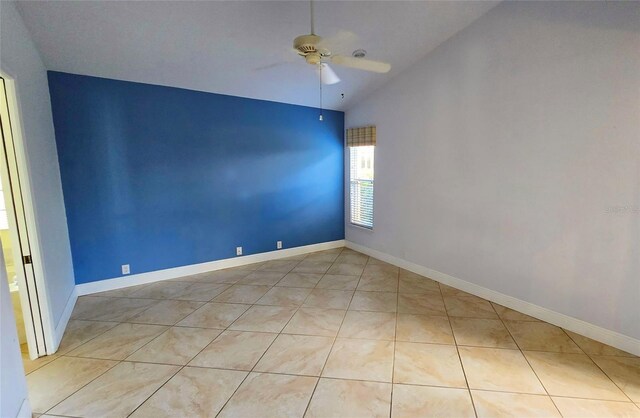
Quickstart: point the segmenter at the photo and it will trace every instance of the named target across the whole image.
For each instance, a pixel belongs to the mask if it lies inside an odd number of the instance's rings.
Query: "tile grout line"
[[[282,333],[282,332],[297,313],[301,309],[305,301],[310,297],[311,291],[305,298],[305,299],[297,308],[293,314],[282,328],[277,334],[273,341],[269,345],[255,363],[247,374],[243,380],[225,402],[220,409],[216,415],[216,418],[223,411],[226,406],[249,376],[250,374],[254,372],[255,368],[271,347]],[[285,274],[276,284],[287,276]],[[296,266],[300,264],[304,259],[304,258],[298,262]],[[319,380],[319,376],[316,382],[316,386]],[[275,284],[274,284],[271,288],[275,287]],[[312,393],[309,402],[310,402],[313,392]],[[290,271],[291,273],[295,267]],[[255,372],[258,373],[264,373],[262,372]],[[251,305],[255,307],[255,304]],[[343,251],[341,249],[340,253]],[[239,316],[236,320],[240,318]],[[230,327],[233,323],[229,325]]]
[[[173,325],[165,326],[168,328],[167,329],[160,333],[144,344],[137,349],[132,352],[126,357],[121,361],[125,361],[136,353],[152,343],[152,342],[156,340],[161,336],[168,332],[171,328],[175,327],[177,323],[181,322],[183,320],[187,317],[201,309],[208,303],[210,303],[213,299],[219,295],[220,294],[213,296],[209,301],[205,302],[198,308],[180,320],[178,321]],[[224,330],[211,340],[211,342],[217,338]],[[186,364],[185,364],[177,371],[179,372]],[[214,329],[218,330],[220,328],[206,328],[209,329]],[[148,399],[150,398],[148,396],[143,403]],[[125,321],[124,321],[121,323],[129,323]],[[136,315],[136,318],[138,316],[140,315]],[[170,300],[172,299],[168,299],[166,300]],[[245,311],[243,313],[247,311],[245,309]],[[202,350],[200,350],[199,354]],[[164,386],[164,384],[160,386]],[[247,310],[249,309],[248,307]],[[158,390],[160,389],[159,387]],[[154,393],[155,395],[155,390]]]
[[[517,342],[513,335],[505,323],[503,317],[498,314],[497,316],[513,340],[516,344],[517,348],[523,356],[536,377],[547,394],[542,396],[548,396],[556,408],[558,409],[556,405],[551,396],[539,377],[537,373],[530,363],[528,359],[524,354],[524,351]],[[568,353],[571,354],[586,354],[595,365],[595,361],[576,343],[577,348],[582,352],[580,353]],[[562,354],[562,352],[555,351],[537,350],[527,350],[525,351],[540,352],[558,354]],[[606,401],[607,399],[581,398],[576,399],[582,399],[601,400]],[[531,322],[533,321],[516,320],[511,321],[514,322]],[[621,356],[606,356],[608,357],[621,358],[626,358]],[[505,348],[493,347],[495,349],[509,349]],[[520,393],[518,392],[514,392],[504,391],[507,393]],[[490,303],[495,311],[494,303]],[[624,394],[628,397],[628,395],[618,387]],[[607,376],[608,380],[612,380],[608,375]],[[549,324],[543,321],[539,321],[542,323]],[[634,400],[629,399],[632,404]],[[566,396],[558,396],[561,397],[568,397]],[[624,401],[616,401],[619,402],[626,402]],[[474,345],[469,347],[475,347]],[[491,348],[490,346],[485,348]],[[521,394],[527,394],[526,392]],[[469,346],[467,345],[461,345],[464,346]],[[562,330],[566,333],[564,329]],[[482,346],[478,348],[483,348]],[[484,388],[480,390],[485,390]],[[533,393],[529,395],[534,395]],[[613,401],[609,399],[608,401]],[[557,328],[563,329],[559,327]]]
[[[497,393],[516,394],[547,397],[549,395],[541,394],[536,394],[528,392],[524,392],[492,389],[473,389],[479,391]],[[562,398],[588,400],[634,404],[634,401],[618,401],[609,399],[597,398],[590,398],[575,396],[568,396],[555,396]],[[237,369],[221,367],[197,366],[188,364],[183,367],[203,369],[232,371],[247,372],[251,370],[243,369]],[[322,378],[337,380],[345,380],[378,383],[384,383],[388,384],[389,382],[385,381],[348,378],[339,378],[326,376]],[[137,361],[123,360],[119,362],[130,363],[139,363],[161,365],[180,367],[181,365],[173,363],[166,363],[146,361]],[[395,383],[399,385],[444,388],[454,388],[449,386],[430,384],[416,383]],[[295,376],[318,377],[314,375],[286,373],[284,372],[270,372],[255,372],[259,373],[276,374],[280,375]],[[74,358],[83,358],[95,360],[105,360],[91,357],[77,357],[65,355],[61,357]],[[437,345],[452,346],[444,344],[430,344]],[[488,348],[486,347],[478,347],[481,348]]]
[[[175,324],[172,326],[168,326],[166,330],[162,332],[140,347],[132,352],[124,359],[119,361],[114,365],[103,373],[98,376],[94,379],[89,382],[55,405],[46,412],[50,411],[64,401],[79,391],[84,388],[92,382],[100,377],[110,370],[114,368],[123,362],[125,362],[127,358],[134,354],[141,349],[149,344],[156,339],[161,335],[168,331],[171,327],[176,326]],[[158,391],[163,387],[178,373],[187,366],[188,362],[184,365],[183,365],[170,377],[154,391],[151,395],[146,398],[130,412],[127,416],[129,416],[132,414]],[[203,305],[198,308],[189,314],[186,315],[182,320],[188,316],[192,314],[207,304],[211,302],[214,298],[218,296],[219,294],[212,297],[208,302],[204,302]],[[133,319],[157,304],[153,304],[155,305],[151,305],[130,319]],[[202,352],[207,346],[217,338],[220,334],[217,335],[214,339],[196,354],[196,356]],[[79,348],[89,342],[88,341],[81,344],[73,350]],[[123,321],[118,324],[128,323]],[[173,299],[168,299],[161,299],[164,300],[175,300]],[[136,293],[138,290],[142,290],[137,288]],[[114,325],[111,329],[116,327]],[[181,321],[180,319],[176,324]],[[220,333],[225,331],[228,327],[227,328]],[[252,273],[248,273],[247,276],[250,274]],[[226,290],[226,289],[222,291],[224,292]],[[106,333],[108,331],[108,330],[104,332]],[[227,290],[229,286],[228,285]],[[115,322],[117,321],[112,321]],[[246,375],[245,378],[246,380]]]
[[[158,391],[178,373],[192,360],[211,344],[220,334],[225,331],[236,321],[241,317],[241,316],[245,314],[243,313],[235,320],[216,336],[211,342],[204,347],[186,364],[181,367],[168,379],[159,387],[148,397],[135,408],[129,415],[133,414],[133,413],[149,399]],[[282,330],[284,329],[299,310],[304,303],[304,301],[298,307],[291,317],[287,322],[282,329],[277,335],[269,346],[263,353],[262,355],[254,365],[252,369],[243,380],[238,387],[234,393],[235,395],[235,393],[249,375],[255,368],[259,362],[273,344],[278,337],[278,336],[282,335]],[[157,335],[149,341],[131,353],[123,360],[118,361],[113,367],[115,367],[119,364],[124,361],[143,348],[150,344],[159,337],[167,332],[172,326],[168,326],[166,330]],[[214,299],[229,288],[232,286],[227,286],[223,291],[218,294],[214,296],[207,302],[206,302],[201,306],[197,309],[195,310],[191,313],[185,316],[185,319],[188,315],[189,316],[200,309],[206,305],[206,303],[211,303],[213,299]],[[139,313],[136,314],[132,319],[139,316],[145,311],[153,306],[155,306],[155,304],[151,305]],[[273,285],[270,286],[271,289],[274,288],[277,283],[283,279],[285,278],[288,273],[286,271],[285,273],[281,279]],[[344,248],[343,248],[335,259],[332,265],[335,264],[341,253],[343,252]],[[227,400],[227,401],[220,410],[221,411],[226,405],[233,395],[233,394]],[[249,311],[248,310],[252,307],[257,305],[255,303],[250,305],[252,306],[248,308],[243,312]],[[335,340],[337,337],[337,333],[335,338],[334,336],[334,340],[332,346],[332,347],[329,352],[330,355],[330,353],[333,347],[333,344],[335,344]],[[342,322],[343,323],[346,316],[346,312],[348,311],[348,307],[347,305],[347,310],[345,311],[345,315]],[[304,258],[303,257],[296,265],[296,266],[301,263]],[[78,346],[77,348],[89,342],[87,341]],[[78,391],[80,390],[90,383],[90,382],[80,388]],[[329,356],[329,355],[327,355],[327,359],[325,359],[325,365],[327,361]],[[181,321],[177,321],[173,326],[176,326],[176,324],[180,322]],[[245,278],[252,273],[248,273],[244,278]],[[352,292],[352,300],[355,293],[355,290],[353,294]],[[295,270],[295,266],[289,271],[290,273],[294,268]],[[317,381],[316,383],[316,387],[317,385],[319,380],[319,376]],[[314,386],[314,391],[312,392],[312,396],[315,391],[315,387]],[[71,396],[77,392],[76,390],[72,395],[68,395]],[[308,294],[305,300],[309,297],[309,295]],[[241,277],[238,281],[242,280],[242,278]],[[142,289],[137,289],[136,292],[140,290]],[[328,271],[331,267],[330,267],[326,270]],[[312,401],[310,397],[309,402]],[[342,324],[338,330],[341,328]],[[119,322],[122,323],[126,323],[124,322]],[[118,325],[115,325],[113,328]],[[326,271],[324,274],[326,275]],[[97,379],[99,376],[95,378]],[[54,407],[58,405],[56,403],[56,405]],[[317,282],[316,285],[317,287]],[[106,332],[109,330],[105,331]],[[323,368],[324,370],[324,365]]]
[[[499,314],[498,317],[504,327],[516,345],[522,357],[523,357],[540,384],[544,390],[547,396],[550,400],[554,406],[560,416],[564,416],[563,415],[551,396],[548,390],[540,378],[538,374],[526,356],[520,345],[509,328],[507,326],[502,317]],[[497,312],[491,303],[492,308]]]
[[[611,382],[615,386],[619,389],[622,394],[628,398],[630,402],[634,403],[634,401],[609,375],[593,358],[592,356],[579,346],[577,342],[561,327],[559,327],[571,341],[573,341],[583,352],[589,359]]]
[[[273,341],[258,360],[247,374],[243,380],[238,386],[234,392],[227,400],[220,410],[221,412],[224,407],[234,395],[238,389],[244,382],[250,373],[254,372],[256,366],[280,335],[306,335],[308,334],[283,333],[283,331],[295,315],[304,306],[302,306],[314,289],[337,290],[343,290],[345,289],[317,288],[319,282],[328,274],[327,271],[338,262],[338,257],[344,252],[345,248],[343,248],[331,264],[331,266],[322,274],[320,279],[316,282],[315,286],[311,288],[307,287],[289,286],[277,286],[278,283],[283,280],[288,274],[292,273],[295,267],[287,272],[278,272],[280,273],[284,273],[284,276],[272,285],[268,285],[270,290],[278,287],[291,288],[300,288],[311,289],[311,292],[306,296],[304,301],[300,304],[298,304],[293,314],[281,330],[277,334]],[[68,354],[102,335],[120,324],[131,323],[135,324],[134,319],[141,315],[146,311],[157,305],[157,302],[145,308],[141,311],[137,313],[131,318],[127,318],[122,321],[107,321],[99,319],[91,319],[73,318],[76,320],[102,322],[116,322],[116,325],[93,337],[88,340],[84,341],[77,346],[69,350],[64,354],[60,354],[59,357],[31,371],[29,374],[34,372],[49,364],[50,364],[62,357],[74,358],[75,357]],[[178,321],[172,325],[161,324],[141,323],[145,325],[162,325],[167,327],[167,329],[163,331],[134,351],[126,358],[122,360],[118,360],[115,365],[108,369],[106,371],[90,381],[58,403],[48,410],[49,411],[100,377],[116,366],[123,362],[138,362],[136,361],[130,361],[126,359],[150,344],[173,327],[183,327],[176,324],[181,321]],[[334,337],[332,345],[326,358],[319,376],[317,376],[317,380],[308,402],[307,405],[307,411],[313,397],[325,367],[332,352],[339,333],[344,323],[354,297],[364,272],[364,270],[360,275],[356,284],[356,288],[352,290],[352,293],[350,301],[345,310],[341,323],[335,336]],[[558,409],[546,388],[524,354],[524,352],[513,336],[511,332],[507,327],[501,315],[496,315],[502,324],[507,330],[509,334],[514,341],[519,351],[523,356],[531,369],[544,389],[547,397],[551,399],[556,409]],[[398,307],[400,292],[398,288],[396,292],[396,309],[395,313],[396,319],[394,339],[393,338],[394,348],[394,354],[392,362],[392,399],[393,397],[393,383],[395,356],[395,344],[397,339],[397,335],[399,311]],[[609,376],[593,359],[592,355],[587,353],[576,343],[578,347],[602,373],[604,373],[608,380],[612,381],[615,386],[628,398],[630,403],[639,408],[639,405],[633,402],[633,401]],[[470,395],[470,390],[464,367],[461,360],[459,349],[460,345],[455,337],[451,323],[451,318],[448,311],[445,306],[446,317],[449,323],[452,334],[458,355],[459,360],[465,375],[465,380],[467,384],[467,390]],[[199,367],[197,366],[188,366],[188,362],[183,365],[157,389],[134,409],[131,413],[135,412],[140,407],[159,390],[166,385],[167,382],[174,378],[176,374],[186,367]],[[227,285],[221,292],[192,312],[186,315],[185,318],[197,311],[208,303],[214,303],[214,299],[226,291],[233,286],[238,284],[238,281],[242,280],[242,278],[234,283],[216,283],[218,286]],[[194,356],[193,356],[191,360],[196,357],[203,351],[235,322],[239,317],[224,329],[210,342]],[[144,299],[128,296],[99,296],[103,298],[111,298]],[[519,393],[506,391],[477,389],[481,391],[504,393]],[[255,306],[283,306],[281,305],[258,305],[254,302],[244,311],[245,312]],[[268,272],[272,270],[247,270],[248,273],[245,277],[257,271]],[[582,399],[593,400],[598,400],[591,398],[585,398],[561,396],[559,397],[566,398]],[[165,300],[177,300],[168,298],[158,299],[148,298],[159,302]],[[297,261],[296,266],[306,259],[306,255],[305,258],[289,261]],[[444,295],[441,287],[439,283],[439,290],[441,298],[444,299]],[[218,328],[186,327],[187,328],[212,329],[221,330]],[[602,399],[602,401],[620,402],[627,403],[626,401],[613,401],[609,399]],[[557,353],[553,351],[533,350],[527,350],[530,351],[535,351]],[[605,355],[604,357],[618,358],[624,356],[609,356]],[[475,403],[471,395],[473,408],[475,412]],[[203,281],[190,282],[193,283],[209,283],[204,281]],[[141,362],[139,363],[166,364],[164,363]],[[431,386],[440,387],[433,385],[424,385],[416,384],[419,386]],[[368,258],[365,269],[371,259],[372,258]],[[355,339],[369,340],[366,338],[352,338]],[[281,373],[273,372],[275,374],[282,374],[289,375],[286,373]],[[499,347],[481,347],[484,348],[501,348]],[[213,367],[215,368],[204,367],[208,369],[220,369]],[[492,308],[495,313],[495,307],[491,304]],[[569,336],[568,336],[571,341],[576,342]],[[293,376],[302,376],[300,375],[290,374]],[[390,404],[390,410],[392,407],[392,400]],[[218,303],[230,303],[228,302],[215,302]],[[357,379],[344,379],[347,380],[359,380]],[[232,304],[239,304],[234,302],[229,302]],[[245,286],[252,286],[251,283]],[[369,311],[358,311],[361,312],[371,312]],[[423,343],[426,344],[436,344],[434,343]],[[528,394],[535,396],[541,396],[539,395]],[[426,316],[435,316],[433,315],[423,315]],[[380,340],[374,338],[371,340]],[[266,373],[272,373],[272,372],[263,372]],[[185,281],[181,283],[188,283]],[[448,386],[441,386],[446,388]],[[240,316],[244,315],[243,312]],[[563,332],[567,333],[564,329]],[[136,289],[137,291],[142,289]],[[327,379],[333,379],[328,377]],[[329,309],[333,308],[325,308]],[[378,311],[370,311],[374,312]],[[91,357],[83,357],[87,358]]]
[[[91,383],[122,363],[125,360],[99,359],[95,360],[110,361],[117,361],[114,365],[103,372],[83,385],[75,391],[48,409],[44,414],[46,414],[53,409],[83,389]],[[96,320],[96,322],[118,322],[117,324],[100,334],[80,344],[66,353],[67,354],[78,349],[93,340],[113,329],[119,325],[126,322],[110,321],[100,321]],[[74,358],[73,356],[69,356],[62,353],[58,358],[47,364],[50,364],[62,357]],[[150,308],[155,305],[151,305],[139,313],[140,314]],[[151,339],[153,340],[165,332],[162,332],[157,336]],[[170,328],[168,326],[167,330]],[[143,344],[144,347],[146,344]],[[137,316],[138,314],[134,315]]]
[[[224,332],[228,330],[228,329],[233,323],[235,320],[232,322],[207,344],[195,354],[192,358],[179,368],[179,370],[175,373],[161,385],[149,396],[143,401],[132,411],[127,416],[129,417],[150,399],[172,379],[181,371],[188,366],[191,361],[201,353],[212,343]],[[212,298],[209,302],[205,302],[202,306],[186,316],[180,320],[176,322],[176,324],[180,322],[200,309],[205,306],[220,294],[218,294]],[[249,371],[233,393],[229,398],[229,400],[246,379],[250,373]],[[251,308],[247,308],[242,314],[240,314],[236,320],[241,317],[246,311]],[[222,293],[228,289],[228,288],[221,292]],[[135,353],[134,351],[129,357]],[[224,405],[223,406],[218,413],[221,411]],[[177,325],[174,324],[172,327]],[[247,276],[251,274],[250,272]],[[254,306],[253,304],[250,306]]]
[[[135,408],[128,416],[130,416],[150,399],[154,395],[162,388],[182,370],[188,366],[190,362],[194,359],[200,354],[223,333],[228,330],[230,326],[248,311],[251,307],[255,306],[255,302],[241,314],[224,329],[214,338],[200,350],[188,361],[180,367],[178,371],[168,379],[159,387],[148,397]],[[249,371],[242,380],[220,409],[216,415],[217,416],[224,408],[228,402],[233,396],[248,377],[252,373]],[[177,321],[176,324],[183,320],[195,312],[213,301],[217,297],[231,286],[229,286],[219,294],[213,297],[209,302],[205,302],[202,306],[191,313],[187,315],[181,320]],[[266,353],[273,343],[277,339],[277,335],[272,342],[267,348],[261,357]],[[249,274],[238,280],[242,280],[252,273],[247,273]],[[259,358],[254,367],[258,363],[260,359]],[[271,286],[272,289],[275,286]],[[132,356],[135,352],[131,354]]]
[[[399,310],[400,280],[400,269],[398,266],[397,281],[396,303],[395,322],[394,334],[393,347],[392,370],[391,385],[391,392],[389,410],[389,418],[392,418],[393,408],[393,400],[395,380],[395,362],[397,346],[397,335],[399,314]]]
[[[476,405],[472,395],[464,365],[462,361],[457,342],[453,328],[451,324],[451,318],[449,314],[449,311],[444,300],[444,295],[442,291],[441,285],[439,283],[438,287],[441,298],[445,307],[445,311],[450,330],[453,338],[454,344],[463,375],[465,380],[466,388],[476,418],[478,418],[478,414]]]
[[[316,390],[321,378],[323,377],[324,370],[333,351],[334,346],[347,315],[349,307],[352,301],[355,294],[355,288],[350,299],[349,303],[346,308],[339,327],[337,329],[330,348],[326,358],[320,371],[316,382],[310,396],[302,416],[304,417],[307,413],[313,399]],[[332,264],[333,265],[342,253],[345,247],[340,252]],[[362,274],[358,277],[358,283],[356,283],[356,288],[360,281]],[[329,267],[328,271],[332,267]]]
[[[47,411],[42,414],[46,415],[52,410],[63,402],[65,401],[78,392],[83,389],[92,382],[99,378],[105,374],[112,369],[119,365],[122,361],[117,361],[114,365],[108,368],[102,373],[95,377],[72,393],[67,396],[63,399],[58,402],[54,405],[46,410]],[[105,360],[108,361],[114,361],[112,360]]]
[[[526,395],[542,397],[546,397],[549,395],[541,394],[536,394],[528,392],[522,392],[505,390],[489,389],[473,389],[478,391],[496,393],[507,394]],[[211,370],[233,371],[250,373],[252,370],[242,369],[236,369],[221,367],[214,367],[190,365],[186,364],[183,368],[193,368]],[[559,398],[586,400],[609,402],[629,404],[635,404],[634,402],[624,401],[618,401],[609,399],[597,398],[589,398],[574,396],[566,396],[555,396]],[[465,388],[456,387],[432,384],[416,383],[399,383],[395,385],[441,388],[446,389],[459,389],[464,390]],[[385,384],[389,384],[388,381],[335,377],[323,376],[322,379],[340,380],[344,380],[360,382],[367,382]],[[319,377],[315,375],[305,374],[298,374],[272,371],[266,372],[260,372],[256,371],[255,373],[283,375],[285,376]],[[179,367],[182,366],[178,364],[141,361],[136,361],[122,360],[123,363],[137,363],[172,366]],[[87,358],[95,360],[103,360],[105,359]],[[79,358],[79,357],[64,356],[64,357]]]
[[[274,333],[277,334],[267,348],[263,351],[262,355],[258,358],[239,385],[235,389],[231,395],[225,401],[218,411],[215,416],[218,417],[230,401],[235,395],[254,370],[260,361],[275,342],[281,334],[282,330],[286,327],[291,320],[299,310],[300,305],[291,316],[287,322],[278,333]],[[288,273],[287,273],[277,282],[271,286],[269,290],[273,289],[277,283],[284,279]],[[239,319],[245,314],[243,313],[230,324],[225,331]],[[296,266],[300,264],[304,259],[297,262]],[[256,300],[256,302],[261,299],[264,295]],[[192,358],[192,362],[197,355]],[[255,303],[250,306],[256,306]],[[290,272],[296,267],[294,266]],[[207,348],[205,347],[201,352]],[[211,343],[206,346],[208,347]]]
[[[188,361],[183,365],[181,365],[180,369],[172,376],[159,387],[148,397],[137,406],[128,416],[130,416],[150,399],[154,395],[168,383],[174,377],[181,371],[187,367],[193,367],[188,364],[201,353],[224,332],[228,329],[228,327],[223,330],[207,344],[201,349]],[[244,381],[248,377],[249,373],[247,374],[240,384],[239,383],[238,388]],[[206,328],[209,329],[214,329],[212,328]],[[192,315],[188,314],[187,316]]]
[[[178,369],[155,390],[134,408],[131,412],[127,414],[127,417],[131,416],[137,410],[144,404],[161,389],[181,371],[185,368],[188,362],[183,365],[179,365]],[[115,367],[121,363],[126,361],[126,359],[130,357],[143,348],[150,344],[157,339],[162,335],[169,331],[175,324],[172,326],[168,326],[166,330],[160,333],[153,338],[149,341],[131,353],[124,359],[119,362]],[[203,307],[212,300],[219,295],[219,294],[212,297],[208,302],[204,302],[202,305],[191,313],[185,316],[183,319],[190,315],[198,310]],[[133,319],[141,314],[147,310],[146,309],[132,318]],[[200,350],[198,354],[203,350],[210,344],[208,344]],[[219,333],[212,341],[220,335]],[[181,321],[180,319],[176,324]]]
[[[356,289],[354,289],[352,294],[351,296],[351,300],[347,307],[345,311],[345,316],[344,314],[343,319],[336,335],[334,338],[334,340],[331,348],[329,354],[325,360],[325,366],[327,362],[330,354],[332,350],[338,335],[339,331],[344,323],[345,317],[346,319],[346,314],[348,313],[351,302],[352,301],[355,294],[355,291],[357,291],[358,285],[357,283],[356,285]],[[259,362],[262,357],[264,357],[264,356],[273,343],[278,337],[277,336],[267,349],[263,352],[262,356],[258,360],[252,369],[249,373],[251,373],[255,368]],[[283,329],[287,327],[286,326],[297,312],[302,306],[305,303],[303,302],[302,304],[298,306],[298,307],[292,316],[287,323]],[[273,285],[269,285],[270,289],[272,289],[276,286],[278,282],[284,279],[288,273],[285,272],[285,275],[277,282]],[[394,345],[394,356],[392,360],[392,365],[395,358],[395,338],[394,339],[393,341]],[[332,265],[338,263],[337,258],[338,260],[339,254],[338,256],[332,264]],[[205,304],[207,303],[211,303],[213,299],[219,295],[215,295],[209,302],[205,302]],[[148,400],[150,398],[148,398],[139,405],[138,404],[138,408]],[[358,282],[361,278],[364,273],[364,269],[363,267],[363,272],[360,274]],[[396,308],[396,328],[397,326],[397,314],[398,316],[397,309],[397,305]],[[315,388],[314,386],[314,391],[312,392],[312,396],[309,400],[309,404],[313,396],[313,393],[315,393]],[[225,328],[221,333],[227,330],[232,324]],[[230,400],[233,395],[225,402],[225,405]],[[319,375],[318,380],[316,383],[316,388],[319,381],[320,376]],[[203,307],[205,305],[203,304],[200,308],[196,309],[196,311]],[[282,329],[278,334],[278,336],[282,334]],[[396,293],[396,298],[398,298],[398,292],[394,292]],[[150,340],[150,342],[144,345],[143,346],[143,347],[152,342]],[[206,347],[206,346],[200,351],[201,353]],[[256,306],[256,304],[255,303],[250,306]],[[392,385],[391,387],[393,388],[393,382],[390,384]],[[185,367],[187,366],[183,366],[180,370]],[[326,271],[323,276],[327,274]],[[326,270],[328,271],[331,267],[328,267],[330,268]],[[160,334],[160,335],[164,334],[164,332]],[[399,268],[398,270],[398,275],[399,273]],[[305,297],[305,301],[308,297],[308,295],[306,299]],[[392,366],[392,371],[393,369],[393,364]],[[317,285],[316,283],[316,287],[317,289]],[[154,339],[152,341],[156,339],[154,337]],[[323,369],[324,371],[324,367],[323,365]],[[165,385],[163,383],[163,385],[161,387]],[[391,409],[391,405],[390,403],[390,407]],[[251,274],[250,272],[248,275]],[[249,307],[247,310],[250,309]],[[307,408],[309,405],[308,403]],[[187,315],[188,316],[192,314]],[[174,326],[176,326],[175,323]],[[141,346],[140,350],[142,348]],[[130,354],[133,355],[133,354],[134,353]],[[298,264],[300,263],[299,261]],[[366,263],[365,266],[366,268]],[[262,305],[257,305],[260,306]],[[378,339],[373,339],[376,340]],[[210,343],[207,345],[208,346]],[[160,389],[159,387],[158,390]],[[242,280],[241,278],[240,280]],[[180,322],[179,320],[178,322]],[[395,335],[393,336],[395,337]],[[136,351],[138,351],[137,349]],[[341,252],[342,254],[342,251]],[[168,332],[168,329],[167,330]],[[245,378],[246,380],[246,377]],[[168,380],[167,381],[168,383]],[[244,380],[243,381],[244,383]],[[166,385],[166,382],[165,383]],[[237,388],[236,389],[237,391]],[[235,391],[234,392],[235,394]],[[223,407],[224,409],[224,406]]]
[[[134,408],[131,412],[127,414],[127,417],[131,416],[137,410],[143,405],[162,388],[170,381],[182,370],[186,367],[183,365],[178,367],[178,369],[157,388],[147,397]]]
[[[57,352],[50,356],[55,356],[52,360],[41,365],[27,373],[24,374],[27,376],[43,367],[51,364],[55,361],[64,356],[68,356],[69,353],[79,348],[83,345],[97,338],[120,324],[116,322],[115,325],[109,328],[89,339],[80,343],[72,348],[68,350],[63,353],[59,353]],[[94,321],[97,322],[112,322],[110,321]]]

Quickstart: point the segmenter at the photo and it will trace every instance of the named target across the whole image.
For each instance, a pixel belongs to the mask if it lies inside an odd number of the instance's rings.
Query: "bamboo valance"
[[[366,127],[350,128],[346,130],[347,144],[348,147],[363,146],[371,146],[376,145],[376,126],[368,126]]]

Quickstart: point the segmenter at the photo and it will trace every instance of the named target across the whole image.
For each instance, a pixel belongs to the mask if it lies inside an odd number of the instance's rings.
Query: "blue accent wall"
[[[343,146],[344,112],[324,111],[324,121],[318,121],[319,109],[166,87],[54,72],[48,75],[62,183],[77,284],[121,276],[121,264],[130,264],[133,274],[235,257],[235,246],[242,246],[246,255],[275,250],[277,240],[282,240],[285,248],[344,239]]]

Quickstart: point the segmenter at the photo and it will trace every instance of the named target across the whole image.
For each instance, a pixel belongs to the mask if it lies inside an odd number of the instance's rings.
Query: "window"
[[[349,147],[350,151],[350,215],[352,224],[372,229],[373,227],[373,202],[374,180],[374,145],[366,146],[353,146]]]
[[[366,126],[346,129],[346,143],[350,151],[350,216],[352,224],[371,229],[373,228],[373,207],[374,185],[374,156],[376,141],[376,126]]]

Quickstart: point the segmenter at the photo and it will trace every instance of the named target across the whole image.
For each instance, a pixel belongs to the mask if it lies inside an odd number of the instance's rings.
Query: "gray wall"
[[[15,78],[29,168],[35,215],[41,247],[42,260],[47,286],[53,326],[57,326],[74,286],[74,280],[67,226],[53,126],[46,70],[26,28],[13,2],[1,1],[0,6],[0,27],[1,31],[0,54],[0,66],[4,72]]]
[[[566,2],[503,2],[386,85],[346,112],[346,128],[375,123],[379,131],[376,155],[375,231],[371,232],[347,226],[346,239],[371,248],[635,338],[640,338],[640,3]]]

